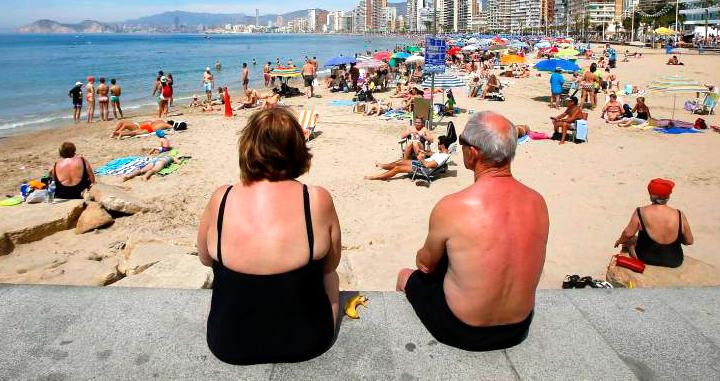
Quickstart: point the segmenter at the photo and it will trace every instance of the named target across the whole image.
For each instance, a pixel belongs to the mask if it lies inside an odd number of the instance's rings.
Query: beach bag
[[[37,190],[32,192],[28,195],[26,199],[26,203],[31,204],[41,203],[46,201],[48,194],[47,190]]]
[[[684,105],[684,109],[687,111],[694,112],[697,108],[698,110],[698,106],[696,101],[686,101]]]
[[[697,118],[694,124],[694,128],[697,129],[703,130],[708,128],[706,123],[704,119],[702,118]]]
[[[618,254],[619,255],[615,255],[616,265],[620,267],[626,268],[638,273],[643,273],[645,269],[645,264],[638,259]]]
[[[580,119],[582,120],[577,120],[575,123],[575,139],[578,140],[587,141],[588,133],[588,124],[587,120],[584,120]]]

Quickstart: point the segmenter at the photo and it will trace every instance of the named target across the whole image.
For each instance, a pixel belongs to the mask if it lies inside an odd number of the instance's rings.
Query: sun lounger
[[[413,161],[411,179],[415,181],[416,178],[420,178],[428,181],[430,185],[438,175],[446,172],[448,168],[448,163],[453,155],[449,155],[447,159],[443,162],[438,164],[438,166],[434,168],[429,168],[425,166],[419,161]],[[451,144],[456,146],[456,143]]]
[[[298,122],[302,127],[304,131],[309,131],[308,140],[310,140],[314,137],[317,120],[319,115],[313,106],[306,107],[298,114]]]

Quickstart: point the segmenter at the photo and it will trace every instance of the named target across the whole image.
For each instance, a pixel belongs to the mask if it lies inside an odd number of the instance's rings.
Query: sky
[[[0,0],[0,28],[13,28],[28,24],[40,19],[49,19],[65,23],[73,23],[88,19],[104,22],[117,22],[174,10],[214,13],[245,13],[253,16],[256,8],[260,10],[260,14],[284,13],[314,7],[331,10],[347,10],[355,6],[358,0],[321,0],[299,1],[276,0],[127,0]]]

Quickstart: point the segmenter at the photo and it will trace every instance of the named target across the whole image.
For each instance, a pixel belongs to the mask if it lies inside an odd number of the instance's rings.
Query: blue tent
[[[555,71],[556,68],[559,67],[565,72],[575,72],[580,70],[580,68],[574,61],[559,59],[546,59],[535,64],[535,68],[540,71]]]
[[[357,61],[356,59],[351,57],[338,56],[336,57],[330,58],[330,59],[326,61],[325,66],[328,67],[333,66],[348,65],[352,63],[356,63]]]

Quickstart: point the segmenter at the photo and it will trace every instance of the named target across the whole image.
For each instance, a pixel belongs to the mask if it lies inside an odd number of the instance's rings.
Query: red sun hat
[[[669,198],[675,185],[673,181],[661,178],[657,178],[650,181],[647,188],[650,195],[652,196],[656,196],[660,198],[665,199]]]

